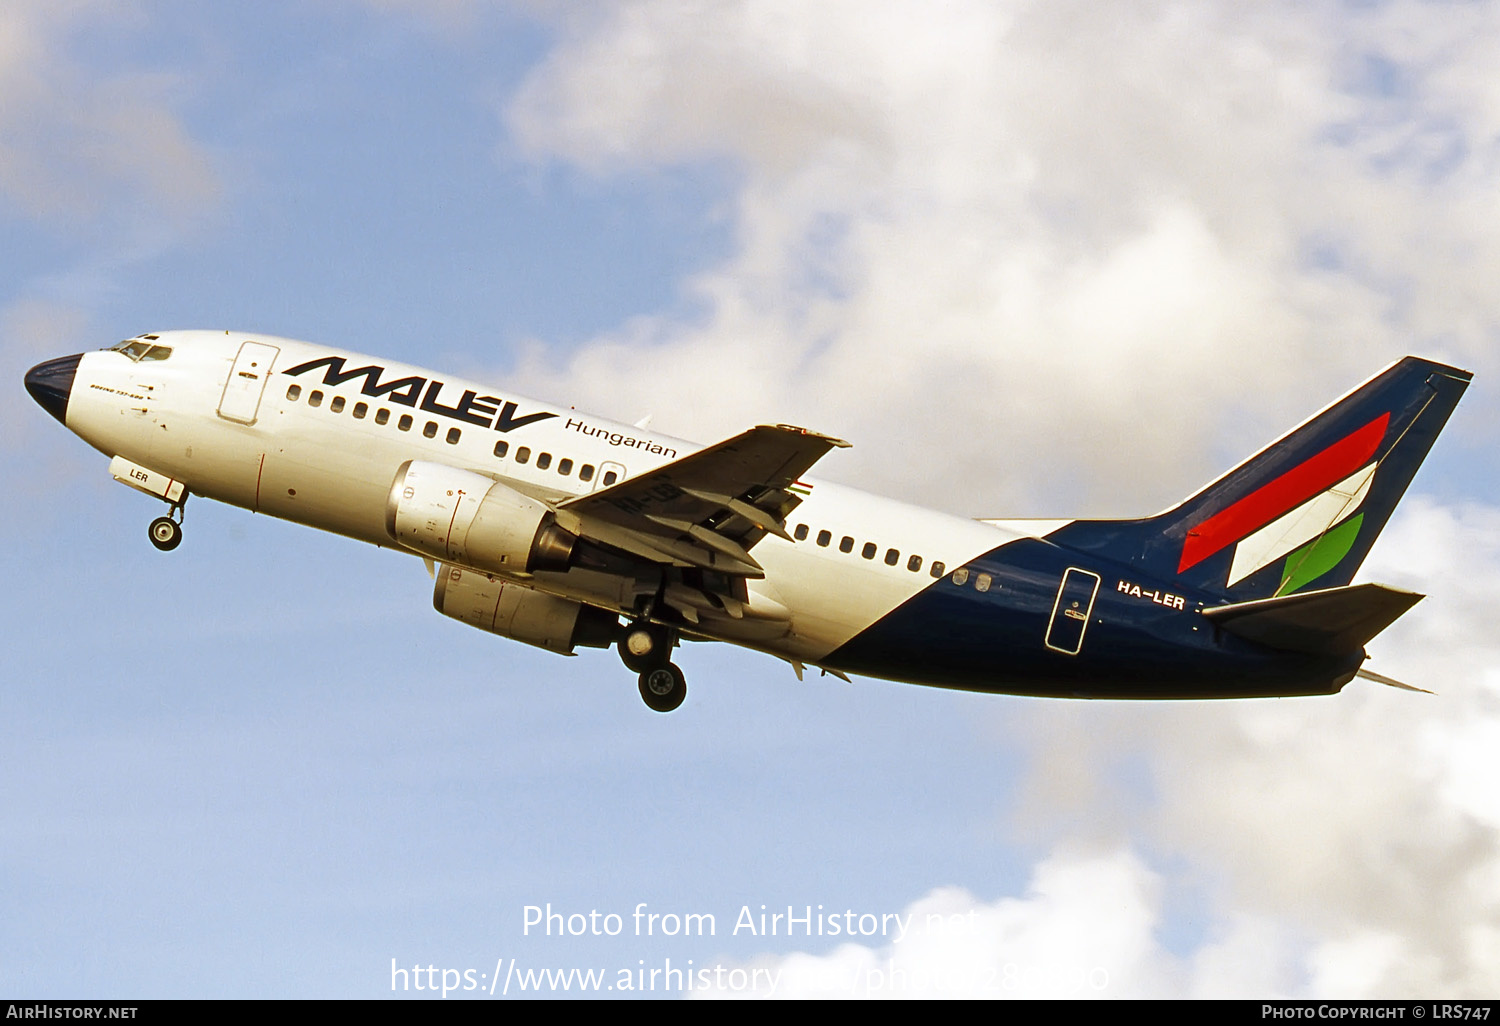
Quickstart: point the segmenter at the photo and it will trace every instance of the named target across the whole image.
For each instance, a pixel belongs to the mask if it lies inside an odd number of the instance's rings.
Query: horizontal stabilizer
[[[1339,655],[1357,651],[1425,596],[1376,584],[1361,584],[1206,608],[1202,614],[1227,632],[1272,648],[1318,655]]]

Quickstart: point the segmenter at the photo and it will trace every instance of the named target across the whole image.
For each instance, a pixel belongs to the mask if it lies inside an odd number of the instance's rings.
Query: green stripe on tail
[[[1283,572],[1282,581],[1275,594],[1283,595],[1295,592],[1336,567],[1350,551],[1361,527],[1364,513],[1352,517],[1315,540],[1292,552],[1288,557]]]

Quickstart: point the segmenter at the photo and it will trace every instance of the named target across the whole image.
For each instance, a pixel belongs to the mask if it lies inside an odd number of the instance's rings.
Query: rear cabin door
[[[278,347],[247,340],[241,345],[225,385],[218,411],[220,416],[235,422],[248,425],[255,423],[264,390],[275,359],[279,352]]]
[[[1045,638],[1046,648],[1070,655],[1076,655],[1080,650],[1101,580],[1099,574],[1077,568],[1067,568],[1060,585]]]

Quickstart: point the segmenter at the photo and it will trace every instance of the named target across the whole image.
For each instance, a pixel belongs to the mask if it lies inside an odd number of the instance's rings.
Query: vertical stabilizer
[[[1171,510],[1152,518],[1128,521],[1076,521],[1049,536],[1051,541],[1129,564],[1158,579],[1221,594],[1239,602],[1349,584],[1472,378],[1468,371],[1409,356],[1385,370]]]

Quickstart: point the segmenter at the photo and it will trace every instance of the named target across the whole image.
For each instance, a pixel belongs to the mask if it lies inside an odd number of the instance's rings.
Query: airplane
[[[682,705],[687,681],[671,656],[681,641],[726,641],[785,659],[799,678],[809,669],[954,689],[1050,697],[1133,699],[1245,698],[1335,694],[1356,677],[1409,687],[1365,668],[1366,644],[1424,596],[1352,579],[1469,383],[1470,372],[1412,356],[1398,361],[1176,506],[1150,518],[1113,520],[964,519],[812,478],[808,470],[845,441],[795,426],[761,425],[707,447],[437,372],[290,339],[225,331],[171,331],[135,336],[107,349],[42,362],[25,374],[25,388],[48,413],[108,458],[112,477],[169,505],[148,527],[157,549],[176,548],[189,495],[201,496],[420,556],[436,580],[432,602],[439,613],[500,636],[571,656],[580,648],[615,648],[649,708],[666,713]]]

